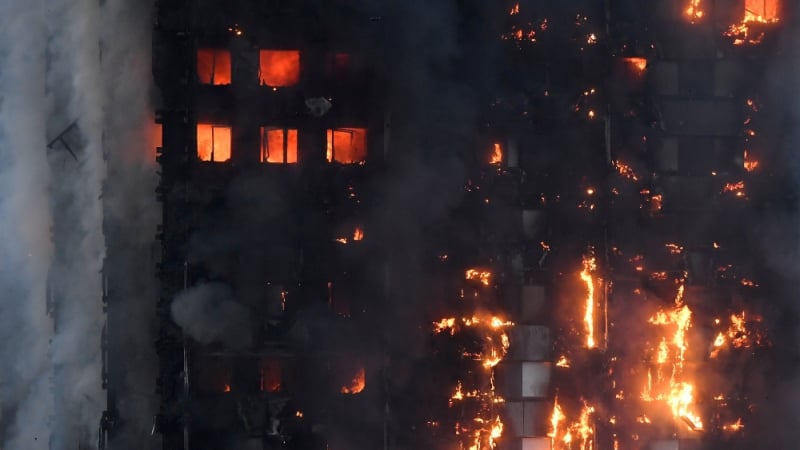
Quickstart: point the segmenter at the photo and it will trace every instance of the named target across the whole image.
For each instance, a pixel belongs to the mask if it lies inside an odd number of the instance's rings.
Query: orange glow
[[[745,150],[744,155],[743,168],[748,172],[753,172],[759,167],[760,163],[758,160],[752,159],[747,150]]]
[[[223,388],[223,392],[227,393],[231,392],[231,386],[229,384],[225,384]]]
[[[746,196],[745,189],[745,185],[744,181],[739,181],[735,183],[726,183],[723,187],[722,193],[732,193],[735,197],[740,198],[745,198]]]
[[[300,75],[300,52],[296,50],[261,50],[259,54],[259,78],[260,84],[272,87],[285,87],[294,85],[298,83]]]
[[[731,424],[727,424],[723,426],[723,430],[728,431],[735,431],[733,432],[739,431],[744,428],[744,426],[740,417],[736,422]]]
[[[271,359],[265,359],[261,361],[260,374],[260,390],[263,392],[280,392],[282,388],[282,379],[281,366],[279,361]]]
[[[614,167],[621,176],[635,182],[639,181],[639,177],[633,170],[630,166],[617,160],[611,162]]]
[[[583,269],[580,274],[580,278],[586,285],[587,294],[584,303],[585,311],[583,319],[585,327],[586,337],[586,347],[590,349],[596,346],[594,334],[595,284],[592,273],[596,270],[596,258],[592,256],[583,258]]]
[[[690,0],[688,5],[684,12],[687,17],[693,22],[700,19],[704,16],[704,12],[701,7],[702,0]]]
[[[365,369],[360,367],[348,386],[341,386],[340,393],[345,394],[357,394],[363,391],[365,387]]]
[[[297,129],[284,129],[269,127],[261,127],[261,143],[260,162],[275,163],[287,163],[292,164],[297,163]]]
[[[231,84],[231,56],[229,50],[219,49],[198,49],[197,54],[197,74],[200,84],[221,85],[227,85]]]
[[[648,62],[646,58],[638,57],[631,57],[622,59],[633,69],[638,73],[644,73],[647,68]]]
[[[337,128],[337,129],[327,129],[327,153],[326,157],[329,162],[336,161],[340,163],[347,164],[363,163],[366,159],[366,138],[367,130],[363,128]]]
[[[570,363],[566,356],[562,355],[562,357],[561,355],[556,363],[556,367],[568,368],[570,367]]]
[[[514,15],[519,14],[520,10],[519,7],[519,3],[517,2],[512,8],[509,13],[509,15]]]
[[[465,276],[466,280],[479,280],[483,286],[489,286],[491,281],[492,273],[489,271],[482,271],[477,269],[471,268],[466,271]]]
[[[360,227],[356,227],[356,228],[353,235],[353,240],[356,241],[360,241],[363,239],[364,235],[364,234]]]
[[[551,438],[551,450],[592,450],[594,442],[594,427],[592,419],[594,408],[584,401],[584,404],[579,417],[577,421],[568,424],[566,416],[558,402],[558,396],[554,401],[554,406],[550,418],[550,430],[547,436]],[[574,446],[575,442],[578,446]]]
[[[501,164],[503,159],[503,155],[502,148],[500,143],[495,143],[493,146],[493,152],[490,158],[490,164]]]
[[[779,0],[745,0],[744,22],[762,22],[764,23],[775,22],[779,20]]]
[[[226,126],[207,124],[197,124],[197,156],[201,161],[220,162],[224,162],[229,160],[231,156],[231,128]]]

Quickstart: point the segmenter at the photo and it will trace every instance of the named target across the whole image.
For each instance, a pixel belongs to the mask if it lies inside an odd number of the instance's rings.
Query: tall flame
[[[592,274],[596,269],[596,258],[593,256],[585,256],[583,259],[583,269],[580,274],[580,278],[586,285],[587,292],[585,302],[585,311],[583,321],[584,321],[586,336],[586,347],[590,349],[596,347],[594,325],[595,299],[595,282]]]

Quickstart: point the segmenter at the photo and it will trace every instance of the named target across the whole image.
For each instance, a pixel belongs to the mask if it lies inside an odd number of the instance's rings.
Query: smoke
[[[135,148],[140,154],[151,139],[142,139],[149,114],[149,74],[146,63],[149,50],[148,7],[132,1],[98,2],[92,0],[48,2],[12,0],[0,6],[0,122],[0,188],[0,286],[5,294],[2,301],[0,358],[10,362],[0,378],[0,448],[19,449],[95,448],[101,413],[106,407],[101,342],[105,317],[103,305],[103,270],[107,244],[103,226],[124,227],[130,222],[140,226],[154,222],[156,207],[141,199],[152,197],[152,190],[125,190],[136,176],[147,180],[141,161],[129,153]],[[107,155],[122,184],[104,199]],[[145,323],[135,320],[128,322],[132,334],[145,337],[144,349],[153,345]],[[150,214],[139,214],[133,221],[118,212],[131,212],[127,205],[144,203]],[[152,241],[155,228],[127,230],[125,240],[142,243],[136,236],[146,233]],[[153,287],[152,267],[127,267],[134,279],[146,272]],[[136,411],[151,418],[154,409],[149,405]],[[142,296],[122,297],[119,301],[142,302]],[[123,68],[135,75],[124,77]],[[48,140],[56,138],[48,148]]]
[[[6,364],[0,376],[0,447],[11,449],[47,449],[49,433],[48,420],[53,404],[49,389],[52,370],[49,360],[49,341],[52,335],[52,324],[46,313],[47,277],[53,254],[50,231],[52,221],[48,189],[50,174],[46,158],[45,128],[47,119],[48,101],[45,94],[45,21],[41,14],[45,3],[37,0],[29,2],[4,2],[0,8],[0,76],[0,167],[0,288],[3,294],[0,304],[0,357]]]
[[[197,285],[178,294],[171,305],[171,311],[173,319],[183,330],[186,334],[201,343],[208,344],[214,342],[223,342],[228,348],[242,349],[251,345],[250,327],[248,311],[241,305],[234,301],[234,292],[227,286],[220,283],[210,283]]]

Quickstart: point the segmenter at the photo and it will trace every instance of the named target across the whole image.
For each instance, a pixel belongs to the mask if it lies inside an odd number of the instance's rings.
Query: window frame
[[[296,164],[298,160],[297,155],[298,151],[297,146],[297,141],[299,134],[298,129],[285,126],[269,126],[265,125],[260,127],[259,161],[264,164]],[[283,136],[281,154],[281,161],[277,162],[269,162],[269,146],[268,131],[281,131]],[[288,151],[289,147],[289,137],[291,132],[295,133],[295,161],[289,161],[289,155]]]
[[[225,124],[203,123],[197,123],[196,130],[202,125],[210,126],[211,132],[211,145],[210,160],[204,160],[200,157],[198,145],[198,142],[195,142],[195,155],[201,162],[212,163],[224,163],[229,161],[232,159],[233,149],[233,131],[232,126]],[[221,161],[215,160],[215,154],[216,142],[214,133],[217,128],[229,130],[229,152],[228,159]]]

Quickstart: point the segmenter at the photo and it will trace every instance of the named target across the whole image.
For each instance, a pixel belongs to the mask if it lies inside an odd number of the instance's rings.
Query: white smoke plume
[[[96,449],[101,412],[106,408],[101,340],[105,317],[103,306],[103,273],[108,244],[103,228],[111,226],[137,246],[136,250],[149,256],[158,210],[152,197],[155,177],[152,150],[150,87],[149,58],[149,3],[132,0],[53,0],[10,0],[0,3],[0,190],[0,345],[0,357],[8,362],[0,377],[0,449]],[[126,448],[140,448],[145,426],[154,413],[154,356],[143,354],[137,360],[142,381],[119,386],[119,398],[140,421],[130,420],[127,431],[139,442]],[[134,274],[120,284],[119,304],[156,303],[152,263],[145,257],[145,265],[132,262],[117,272]],[[123,334],[135,336],[120,345],[151,349],[154,313],[131,306],[136,311]],[[106,189],[109,169],[118,180],[113,189]],[[48,149],[48,141],[66,129],[66,133]],[[139,283],[139,295],[133,295],[131,285]],[[138,212],[133,220],[125,215]]]

